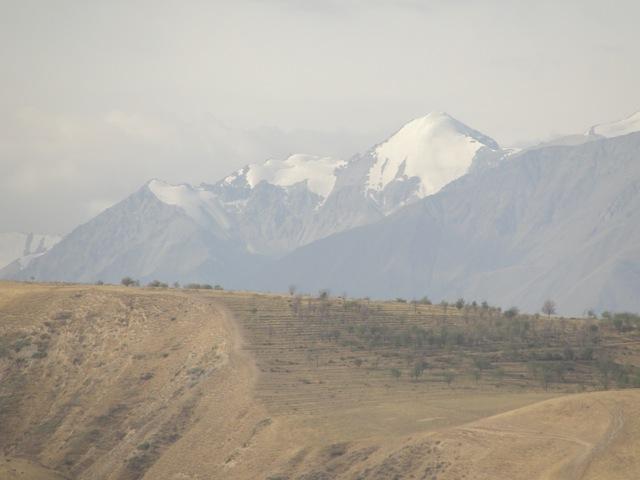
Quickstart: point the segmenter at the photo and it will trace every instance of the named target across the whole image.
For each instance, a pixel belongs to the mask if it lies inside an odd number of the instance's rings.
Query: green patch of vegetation
[[[30,337],[22,337],[15,341],[13,345],[13,349],[15,352],[19,352],[24,348],[29,347],[32,343],[32,341]]]
[[[184,288],[189,289],[202,289],[211,290],[215,288],[212,285],[208,284],[193,283],[190,283],[184,286]]]

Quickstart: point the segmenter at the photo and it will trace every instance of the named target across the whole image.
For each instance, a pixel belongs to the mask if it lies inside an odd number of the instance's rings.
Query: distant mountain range
[[[61,240],[60,236],[54,235],[31,233],[9,232],[7,233],[0,233],[0,267],[6,275],[16,274],[28,266],[33,259],[44,254],[54,245]]]
[[[256,285],[283,290],[289,282],[309,291],[325,288],[358,296],[421,298],[425,294],[435,299],[448,298],[486,299],[497,305],[516,305],[528,311],[537,311],[546,299],[555,299],[563,313],[581,314],[586,310],[623,309],[640,310],[640,132],[621,137],[592,142],[576,147],[550,147],[527,152],[496,168],[458,179],[439,192],[378,222],[337,234],[296,250],[271,266]]]
[[[394,297],[471,298],[536,310],[546,298],[554,298],[563,313],[581,313],[586,309],[640,309],[640,132],[640,113],[620,122],[595,126],[583,135],[575,135],[518,152],[504,150],[492,139],[443,113],[432,113],[408,123],[395,134],[363,154],[344,160],[299,154],[246,166],[214,184],[174,185],[152,179],[132,195],[74,230],[47,252],[20,266],[0,270],[0,276],[26,279],[84,281],[117,281],[126,275],[146,280],[213,282],[236,288],[283,290],[293,283],[306,292],[326,288],[361,296]]]

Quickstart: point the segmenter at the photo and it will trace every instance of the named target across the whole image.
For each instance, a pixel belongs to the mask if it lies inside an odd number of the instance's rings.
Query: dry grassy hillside
[[[377,302],[192,290],[0,283],[0,456],[0,478],[234,479],[309,480],[339,479],[580,478],[634,478],[640,474],[639,390],[601,391],[610,388],[633,387],[640,379],[640,331],[633,324],[618,325],[583,319],[549,319],[520,316],[506,317],[495,309],[476,307],[458,308],[390,302]]]
[[[0,447],[6,456],[24,458],[58,472],[68,478],[138,478],[198,423],[202,414],[214,410],[215,422],[226,425],[227,418],[250,401],[249,387],[251,364],[232,354],[235,326],[210,299],[180,293],[89,287],[2,284],[0,291]],[[208,440],[209,448],[225,451],[217,442],[226,442],[221,430],[216,430],[216,435]]]

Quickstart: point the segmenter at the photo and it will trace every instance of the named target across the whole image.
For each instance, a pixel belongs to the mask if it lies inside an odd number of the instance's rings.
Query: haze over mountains
[[[640,133],[589,143],[576,147],[551,147],[528,152],[497,168],[461,178],[441,191],[379,222],[333,236],[297,250],[277,263],[267,277],[285,279],[310,291],[329,285],[337,292],[346,291],[357,296],[399,296],[418,298],[426,292],[436,298],[466,298],[487,299],[499,305],[517,305],[529,311],[537,311],[547,298],[555,299],[564,311],[578,314],[587,309],[639,309],[640,302]]]
[[[0,233],[0,269],[5,268],[7,272],[12,271],[17,272],[25,267],[35,258],[43,254],[59,241],[61,237],[56,235],[15,232],[10,232],[6,233]]]
[[[132,195],[74,230],[53,248],[20,269],[0,269],[0,275],[11,278],[80,281],[117,281],[126,274],[147,281],[157,278],[168,282],[206,281],[232,287],[283,291],[291,283],[308,292],[326,288],[355,295],[448,298],[464,297],[536,311],[545,298],[555,298],[562,313],[581,313],[588,308],[640,310],[640,217],[640,132],[640,116],[591,128],[585,135],[576,135],[517,153],[504,150],[493,140],[443,113],[433,113],[404,125],[393,137],[348,160],[298,154],[244,167],[216,183],[197,186],[169,184],[152,179]]]

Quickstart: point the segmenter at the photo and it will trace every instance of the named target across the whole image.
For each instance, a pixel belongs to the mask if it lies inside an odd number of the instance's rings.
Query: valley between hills
[[[633,318],[623,320],[547,317],[506,312],[487,305],[438,305],[393,301],[184,289],[0,282],[0,479],[253,479],[286,480],[374,479],[627,479],[640,477],[640,328]]]

